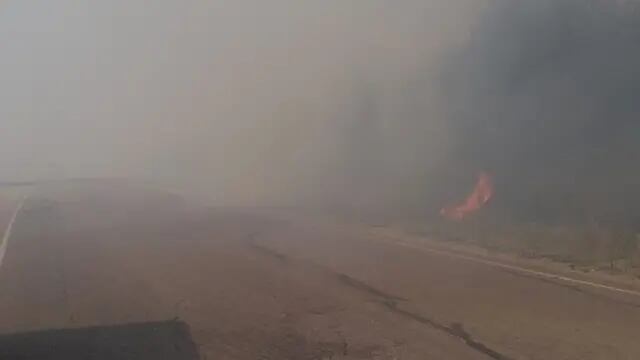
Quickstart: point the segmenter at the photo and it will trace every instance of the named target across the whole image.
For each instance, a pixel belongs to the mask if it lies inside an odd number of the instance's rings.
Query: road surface
[[[53,359],[107,359],[325,359],[639,359],[640,299],[635,296],[534,277],[473,261],[403,247],[333,224],[249,210],[207,208],[190,204],[178,197],[132,186],[99,184],[37,190],[30,196],[16,221],[0,274],[0,358]],[[0,214],[0,222],[9,215],[8,209]]]

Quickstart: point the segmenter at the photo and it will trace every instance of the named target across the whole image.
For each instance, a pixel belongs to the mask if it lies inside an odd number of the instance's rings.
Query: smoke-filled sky
[[[2,2],[0,9],[0,119],[0,174],[3,180],[95,176],[121,176],[153,178],[192,187],[218,198],[282,197],[285,192],[333,192],[349,181],[334,175],[346,166],[342,160],[357,126],[353,119],[370,111],[376,118],[375,132],[384,131],[385,156],[404,162],[389,171],[402,172],[401,168],[427,167],[437,159],[436,152],[444,148],[442,119],[438,118],[429,83],[448,49],[458,46],[468,36],[470,26],[481,5],[473,0],[343,1],[252,1],[156,0],[60,1],[27,0]],[[414,141],[427,142],[432,140],[433,157],[417,159]],[[427,133],[411,134],[412,123],[421,122]]]
[[[564,0],[510,1],[495,1],[480,23],[467,46],[463,47],[449,68],[446,82],[450,96],[448,123],[452,125],[459,161],[494,172],[498,186],[496,199],[507,212],[523,217],[559,221],[632,221],[639,225],[640,175],[637,166],[640,156],[640,70],[640,7],[637,1]]]
[[[634,212],[633,189],[640,179],[634,167],[640,157],[638,119],[640,13],[636,2],[595,0],[449,0],[287,1],[123,0],[81,1],[13,0],[0,4],[0,178],[8,180],[103,176],[151,179],[230,203],[279,203],[313,201],[334,204],[436,209],[470,184],[480,169],[495,175],[497,206],[524,217],[573,215],[584,218]]]

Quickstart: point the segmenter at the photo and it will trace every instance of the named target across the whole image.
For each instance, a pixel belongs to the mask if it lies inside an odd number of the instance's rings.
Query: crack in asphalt
[[[436,330],[459,339],[468,347],[489,357],[496,360],[513,360],[513,359],[491,348],[485,344],[473,338],[464,328],[463,323],[453,323],[449,326],[436,321],[418,313],[413,312],[403,309],[398,306],[398,301],[409,301],[406,299],[383,291],[343,273],[336,272],[323,266],[307,260],[306,262],[334,276],[344,285],[350,288],[375,297],[381,299],[381,304],[389,311],[394,314],[430,327]],[[263,254],[275,259],[284,264],[291,264],[290,258],[286,255],[267,247],[250,242],[249,246],[253,249]]]
[[[393,313],[418,322],[457,338],[463,341],[467,346],[496,360],[511,360],[513,359],[489,347],[483,343],[475,339],[464,329],[464,325],[460,323],[453,323],[449,326],[443,324],[426,317],[422,315],[399,308],[396,303],[384,302],[383,304],[387,309]]]
[[[284,255],[266,247],[253,243],[248,243],[251,248],[264,255],[266,255],[277,260],[282,263],[288,263],[289,261],[288,256]]]
[[[404,301],[408,301],[407,299],[394,295],[385,292],[381,290],[375,288],[363,282],[353,278],[345,274],[341,273],[332,273],[332,274],[336,275],[340,282],[350,287],[366,293],[372,295],[382,298],[388,302]]]

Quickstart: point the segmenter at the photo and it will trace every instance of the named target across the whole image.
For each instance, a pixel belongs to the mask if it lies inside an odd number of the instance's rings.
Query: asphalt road
[[[534,277],[472,261],[403,247],[332,224],[259,211],[207,208],[190,204],[177,197],[131,186],[95,184],[63,189],[44,189],[31,194],[17,220],[0,273],[0,358],[51,359],[258,359],[639,359],[640,299],[623,294]]]

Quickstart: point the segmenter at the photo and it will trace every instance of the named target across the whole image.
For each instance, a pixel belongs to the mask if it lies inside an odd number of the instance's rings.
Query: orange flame
[[[494,193],[494,185],[491,176],[485,172],[481,172],[479,176],[473,191],[462,204],[448,206],[441,209],[440,214],[445,217],[454,220],[461,220],[482,208],[492,197]]]

